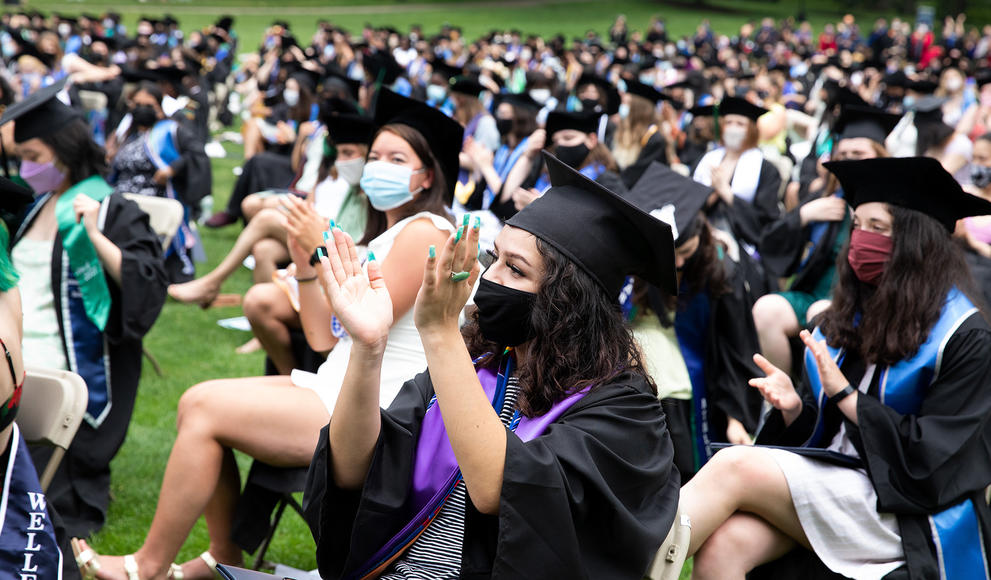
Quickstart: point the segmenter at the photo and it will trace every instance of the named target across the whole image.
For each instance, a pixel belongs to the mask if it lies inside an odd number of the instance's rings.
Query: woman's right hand
[[[819,198],[812,200],[805,204],[799,209],[799,213],[802,225],[805,225],[812,222],[835,222],[842,221],[846,215],[847,209],[847,204],[843,199],[835,196],[828,196]]]
[[[333,234],[333,244],[328,244],[326,256],[321,258],[318,275],[333,312],[356,344],[380,352],[384,349],[393,320],[393,305],[381,271],[380,264],[370,256],[366,274],[361,265],[354,242],[348,233],[334,229]]]
[[[760,354],[754,354],[753,360],[767,376],[750,379],[749,384],[759,390],[763,398],[775,408],[782,412],[786,425],[790,425],[798,416],[802,409],[802,401],[796,391],[788,374],[775,366]]]

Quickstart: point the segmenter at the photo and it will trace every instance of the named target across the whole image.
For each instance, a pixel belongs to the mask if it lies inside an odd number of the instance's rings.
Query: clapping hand
[[[436,330],[444,331],[451,330],[457,332],[460,314],[469,297],[480,272],[480,266],[477,259],[479,250],[480,218],[475,218],[474,223],[470,224],[470,219],[468,215],[457,233],[450,236],[438,255],[432,246],[426,262],[423,281],[415,302],[414,319],[418,331],[422,334]]]
[[[333,243],[327,243],[327,256],[321,257],[318,273],[319,279],[333,311],[340,322],[357,345],[378,350],[384,349],[393,320],[393,305],[378,262],[370,254],[366,274],[361,265],[354,242],[350,235],[338,229],[333,229]]]
[[[821,385],[827,397],[832,397],[845,388],[849,383],[830,354],[824,341],[816,341],[808,330],[802,330],[799,335],[803,342],[815,357]]]

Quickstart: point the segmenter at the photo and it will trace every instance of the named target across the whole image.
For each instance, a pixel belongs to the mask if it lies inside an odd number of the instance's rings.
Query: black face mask
[[[474,298],[478,313],[478,323],[481,333],[485,339],[503,346],[517,346],[532,338],[531,313],[537,294],[514,289],[490,281],[482,277]]]
[[[497,118],[496,123],[497,128],[501,136],[505,137],[512,131],[513,125],[513,119],[509,119]]]
[[[134,123],[139,127],[150,127],[154,126],[158,119],[156,110],[151,105],[138,105],[131,112]]]
[[[582,109],[583,112],[597,112],[601,110],[601,106],[598,100],[592,99],[581,99]]]
[[[555,153],[558,159],[572,168],[578,170],[589,154],[590,150],[583,142],[582,144],[571,146],[556,146]]]

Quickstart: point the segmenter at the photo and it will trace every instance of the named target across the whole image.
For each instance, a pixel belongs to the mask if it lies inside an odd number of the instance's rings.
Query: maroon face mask
[[[852,231],[849,244],[848,261],[856,277],[862,282],[876,286],[884,271],[893,249],[893,238],[878,233],[866,231],[858,228]]]

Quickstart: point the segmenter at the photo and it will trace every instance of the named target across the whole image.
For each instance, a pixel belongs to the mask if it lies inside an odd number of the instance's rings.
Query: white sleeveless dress
[[[389,406],[405,382],[424,370],[427,366],[423,347],[413,320],[414,314],[412,307],[402,317],[394,322],[390,331],[384,354],[380,383],[380,405],[384,408]],[[313,390],[319,395],[329,414],[332,414],[340,391],[349,360],[352,341],[347,335],[338,341],[316,373],[294,369],[291,374],[291,380],[295,385]],[[385,261],[397,236],[408,224],[421,219],[430,219],[435,228],[448,232],[456,231],[454,226],[444,217],[425,211],[401,220],[370,242],[367,247],[381,263]]]

